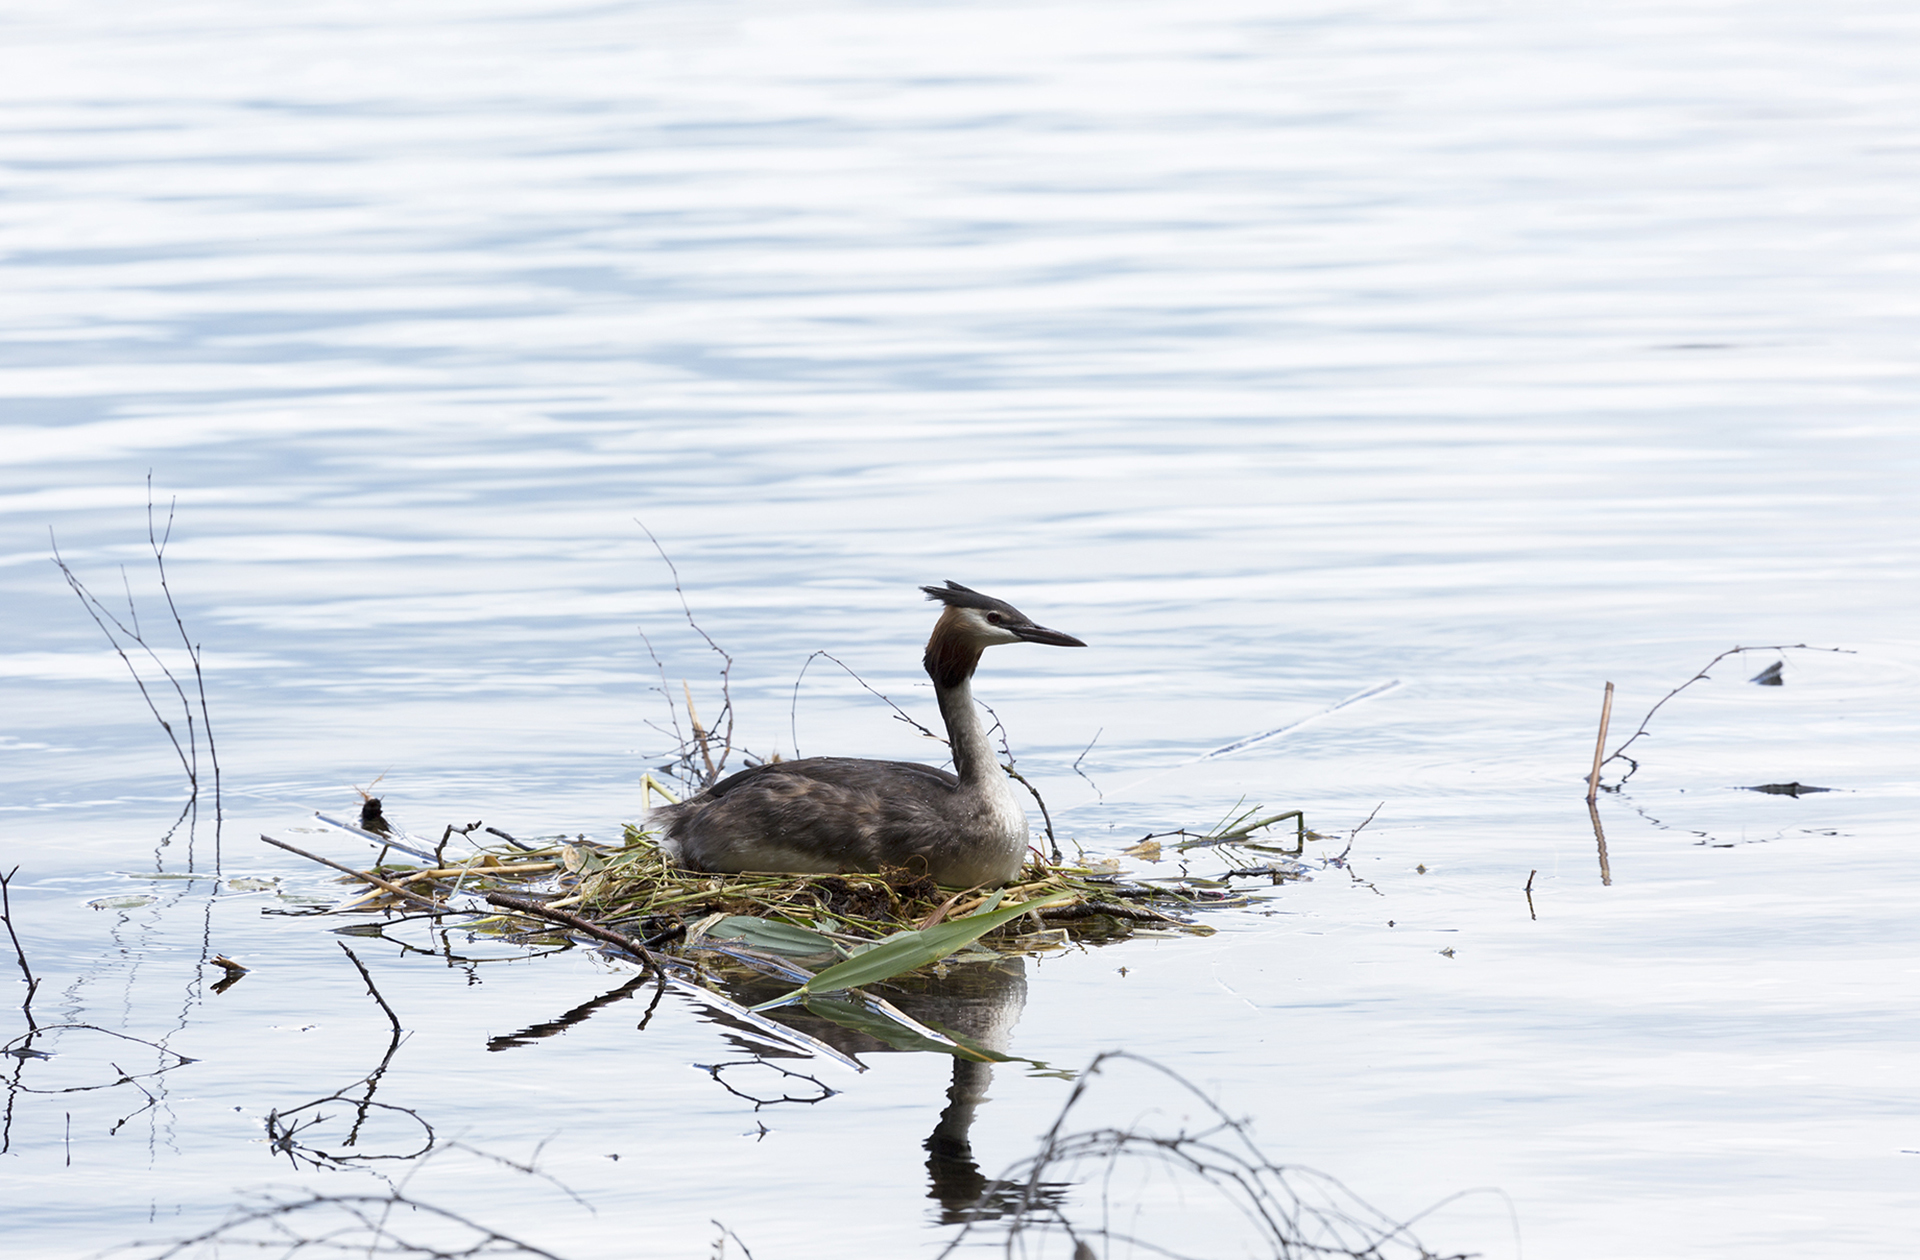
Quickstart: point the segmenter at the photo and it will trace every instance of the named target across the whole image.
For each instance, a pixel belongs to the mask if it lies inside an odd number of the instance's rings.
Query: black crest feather
[[[936,600],[950,607],[972,608],[984,611],[996,611],[1024,622],[1028,620],[1008,603],[948,580],[945,587],[925,586],[921,587],[930,600]]]

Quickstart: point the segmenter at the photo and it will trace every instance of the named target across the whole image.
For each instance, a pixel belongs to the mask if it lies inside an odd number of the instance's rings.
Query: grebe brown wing
[[[844,758],[811,758],[754,767],[730,776],[696,797],[653,811],[648,820],[662,828],[662,845],[676,862],[706,870],[830,873],[897,867],[939,877],[953,871],[954,811],[959,779],[946,771],[919,764]]]

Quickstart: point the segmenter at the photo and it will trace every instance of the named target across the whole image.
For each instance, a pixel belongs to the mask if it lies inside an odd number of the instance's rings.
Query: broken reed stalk
[[[359,871],[263,834],[259,837],[264,842],[376,886],[394,895],[421,906],[436,913],[447,913],[448,906],[419,895],[397,884],[365,871]]]
[[[550,872],[562,868],[562,863],[549,861],[491,866],[435,866],[408,874],[395,882],[403,886],[436,879],[461,878],[477,874],[494,877],[512,874],[530,874]]]
[[[1615,687],[1609,680],[1605,685],[1603,708],[1595,747],[1592,767],[1588,780],[1587,803],[1592,806],[1596,798]]]

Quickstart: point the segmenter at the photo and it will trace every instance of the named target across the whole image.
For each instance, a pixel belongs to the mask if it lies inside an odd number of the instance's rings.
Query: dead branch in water
[[[992,734],[997,732],[1005,762],[1001,767],[1006,774],[1024,787],[1034,798],[1042,814],[1043,824],[1047,839],[1049,860],[1058,866],[1063,860],[1062,853],[1054,832],[1049,810],[1039,790],[1023,775],[1016,768],[1015,758],[1011,750],[1006,728],[994,709],[983,701],[977,701],[993,720]]]
[[[31,1008],[40,982],[32,971],[12,917],[9,886],[19,867],[0,875],[0,922],[4,922],[27,988],[20,1008],[27,1030],[0,1044],[0,1057],[14,1060],[4,1105],[0,1110],[0,1156],[11,1153],[16,1105],[33,1096],[61,1096],[108,1091],[125,1086],[138,1091],[147,1101],[114,1125],[110,1133],[116,1133],[133,1118],[159,1105],[159,1098],[139,1082],[194,1061],[164,1045],[88,1023],[39,1024]],[[76,1084],[72,1076],[44,1087],[30,1082],[29,1067],[59,1056],[63,1042],[89,1040],[97,1036],[145,1047],[161,1057],[159,1065],[148,1071],[127,1071],[109,1059],[110,1074]],[[40,1049],[35,1043],[44,1043],[52,1049]]]
[[[5,875],[0,875],[0,920],[4,922],[16,952],[16,956],[26,984],[26,992],[21,1009],[30,1034],[38,1029],[31,1010],[32,1002],[40,982],[33,974],[11,917],[10,892],[10,881],[19,869],[17,865]]]
[[[1170,1257],[1252,1253],[1361,1260],[1442,1260],[1411,1232],[1416,1221],[1389,1218],[1325,1173],[1271,1163],[1253,1142],[1247,1122],[1229,1115],[1183,1076],[1149,1059],[1120,1051],[1098,1055],[1080,1077],[1037,1151],[984,1191],[940,1256],[945,1258],[981,1244],[989,1230],[1002,1235],[1005,1256],[1039,1254],[1056,1238],[1077,1256],[1136,1253]],[[1102,1075],[1119,1064],[1145,1069],[1173,1084],[1182,1105],[1174,1111],[1198,1110],[1198,1129],[1181,1120],[1173,1132],[1100,1127],[1070,1132],[1068,1124]],[[1099,1200],[1082,1205],[1070,1201],[1071,1186],[1098,1187]],[[1139,1194],[1141,1186],[1174,1193]],[[1466,1260],[1462,1253],[1449,1253],[1448,1260]],[[1238,1222],[1238,1237],[1226,1233]],[[1226,1236],[1241,1245],[1222,1245]]]
[[[1851,649],[1821,647],[1801,643],[1789,645],[1736,646],[1718,654],[1696,673],[1657,701],[1647,713],[1634,733],[1605,758],[1602,766],[1618,758],[1626,761],[1630,767],[1619,783],[1624,784],[1639,768],[1637,760],[1625,755],[1625,750],[1640,738],[1648,734],[1651,721],[1660,709],[1682,692],[1697,682],[1709,679],[1709,670],[1727,657],[1752,651],[1783,652],[1790,650],[1804,650],[1843,654],[1854,654]]]
[[[344,1088],[290,1108],[271,1108],[263,1124],[270,1149],[287,1157],[292,1165],[329,1170],[386,1161],[415,1161],[429,1156],[436,1149],[437,1137],[431,1124],[416,1109],[375,1100],[374,1095],[406,1037],[398,1016],[376,986],[368,969],[344,942],[337,942],[359,973],[369,993],[389,1018],[392,1036],[378,1065],[369,1073]],[[382,1118],[403,1116],[418,1128],[420,1145],[414,1150],[388,1151],[361,1149],[377,1112]],[[331,1102],[351,1106],[354,1117],[350,1130],[339,1142],[340,1150],[323,1150],[302,1136],[324,1126],[330,1118],[320,1110]]]
[[[166,607],[192,666],[195,696],[190,699],[185,687],[142,632],[123,565],[121,572],[127,595],[129,626],[99,600],[65,561],[50,528],[49,534],[54,563],[132,676],[147,707],[168,737],[190,785],[189,797],[181,813],[160,842],[165,846],[183,821],[196,816],[200,790],[199,741],[204,736],[211,768],[215,825],[215,865],[218,870],[222,818],[221,775],[204,684],[201,646],[189,636],[171,592],[165,568],[165,551],[170,539],[176,502],[171,500],[164,530],[155,531],[151,478],[149,473],[147,510],[149,543]],[[159,673],[180,706],[186,729],[185,745],[162,710],[127,645],[133,645]]]
[[[403,1030],[397,1014],[379,991],[366,967],[345,942],[336,942],[347,956],[361,976],[370,994],[387,1015],[396,1038],[402,1034]]]
[[[677,713],[673,721],[676,740],[676,764],[685,766],[703,790],[723,777],[728,758],[736,749],[733,742],[734,710],[730,690],[730,675],[734,660],[698,623],[685,596],[674,562],[648,527],[636,518],[635,523],[641,527],[670,571],[675,592],[689,626],[723,662],[720,673],[722,703],[719,715],[711,726],[703,726],[694,710],[690,687],[683,683],[694,739],[690,742],[679,736]],[[697,752],[703,764],[704,774],[693,774],[693,757]],[[641,632],[651,654],[652,643]],[[662,690],[667,682],[662,666]],[[714,747],[717,742],[718,757],[714,757]]]

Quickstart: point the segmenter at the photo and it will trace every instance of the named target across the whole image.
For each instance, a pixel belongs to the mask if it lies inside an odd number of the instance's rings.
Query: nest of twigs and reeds
[[[629,825],[619,845],[564,838],[528,843],[488,828],[499,840],[452,859],[446,853],[451,827],[438,844],[389,829],[383,833],[322,816],[323,820],[383,847],[371,868],[357,871],[268,836],[266,841],[342,871],[368,889],[332,910],[455,916],[465,931],[534,947],[596,942],[638,962],[666,989],[688,990],[734,1019],[815,1052],[845,1058],[831,1046],[767,1019],[761,1012],[791,1004],[904,1049],[929,1049],[988,1061],[1006,1056],[916,1021],[869,988],[947,965],[1100,944],[1132,936],[1212,933],[1194,912],[1246,903],[1229,880],[1181,876],[1152,880],[1124,878],[1112,865],[1033,862],[1018,881],[1003,888],[952,890],[905,871],[831,874],[715,873],[690,870],[670,863],[648,831]],[[1165,843],[1188,847],[1258,846],[1257,828],[1244,817],[1219,835],[1150,837],[1137,848]],[[723,995],[714,983],[770,979],[782,982],[784,993],[749,1008]],[[1241,861],[1239,868],[1277,882],[1295,870]]]
[[[1121,877],[1113,863],[1029,863],[1019,880],[1002,888],[953,890],[905,870],[820,874],[703,872],[675,866],[643,827],[629,825],[619,846],[572,840],[491,843],[457,860],[429,856],[397,861],[391,851],[362,875],[375,886],[340,909],[366,910],[423,902],[448,910],[464,894],[484,897],[502,909],[538,909],[555,926],[588,923],[622,940],[664,950],[732,940],[784,954],[845,953],[909,930],[924,930],[1004,907],[1035,907],[979,937],[976,946],[1002,953],[1032,953],[1076,942],[1101,943],[1133,935],[1211,934],[1213,928],[1195,919],[1196,911],[1245,904],[1247,898],[1222,880],[1178,877],[1149,882]],[[1213,837],[1193,836],[1175,844],[1219,844]],[[391,845],[393,837],[368,836]]]

